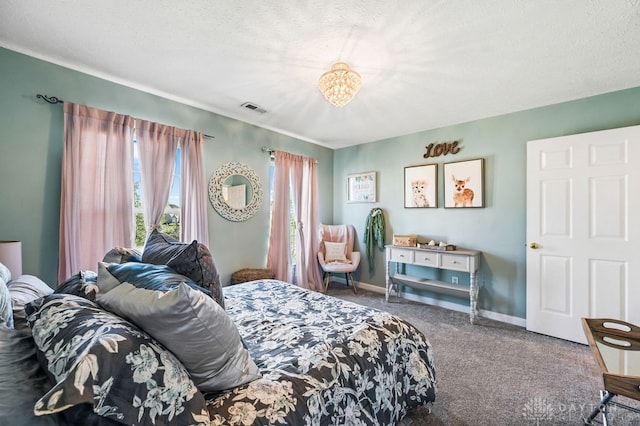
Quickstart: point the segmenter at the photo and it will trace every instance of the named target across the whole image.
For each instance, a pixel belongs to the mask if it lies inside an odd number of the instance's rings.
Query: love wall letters
[[[461,149],[458,145],[459,141],[450,141],[452,142],[436,143],[431,143],[425,147],[426,151],[423,156],[424,158],[437,157],[442,155],[453,154],[457,154]]]

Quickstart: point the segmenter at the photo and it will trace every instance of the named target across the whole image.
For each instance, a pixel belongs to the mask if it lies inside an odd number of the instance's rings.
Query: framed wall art
[[[352,174],[347,176],[347,202],[351,203],[366,202],[377,202],[376,185],[376,172],[365,172],[367,173]]]
[[[463,208],[484,207],[484,196],[483,159],[475,159],[465,161],[446,163],[443,165],[444,193],[444,208]]]
[[[432,208],[437,207],[437,164],[431,164],[429,165],[408,166],[404,168],[404,208]]]

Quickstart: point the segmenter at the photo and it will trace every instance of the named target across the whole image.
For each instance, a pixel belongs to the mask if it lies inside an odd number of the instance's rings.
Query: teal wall
[[[416,234],[423,239],[444,240],[460,246],[482,251],[480,282],[479,308],[510,316],[525,318],[526,312],[525,250],[526,204],[526,142],[532,140],[640,124],[640,87],[579,100],[480,120],[336,150],[334,156],[334,220],[339,223],[352,223],[356,226],[361,252],[365,250],[363,239],[366,217],[372,207],[384,208],[387,220],[386,244],[391,243],[393,234]],[[484,158],[485,208],[463,209],[444,208],[442,163]],[[418,164],[438,164],[438,209],[404,209],[403,180],[404,167]],[[366,171],[378,171],[378,204],[346,204],[346,175]],[[369,273],[369,266],[365,258],[356,280],[384,287],[384,254],[377,252],[373,273]],[[461,148],[458,154],[424,159],[425,146],[433,142],[441,142],[459,139]],[[422,296],[439,297],[423,291]],[[449,281],[451,276],[444,274],[441,278]],[[425,275],[431,271],[422,269]]]
[[[640,124],[640,88],[632,89],[471,122],[332,151],[328,149],[58,66],[8,50],[0,49],[0,227],[0,239],[23,240],[24,273],[38,275],[54,287],[57,271],[63,117],[61,106],[43,103],[35,98],[36,93],[54,95],[66,100],[162,123],[197,130],[216,137],[206,141],[204,169],[206,180],[221,165],[230,161],[239,161],[254,169],[267,189],[269,172],[269,157],[260,151],[262,145],[319,158],[320,220],[325,223],[353,223],[356,227],[359,246],[364,255],[363,237],[365,220],[372,207],[383,207],[387,220],[387,244],[394,234],[415,234],[482,251],[479,308],[524,319],[525,313],[525,210],[526,142],[530,140]],[[260,267],[265,264],[269,224],[269,204],[266,196],[262,208],[253,219],[238,223],[226,221],[209,206],[210,246],[225,283],[233,271],[245,267]],[[444,209],[442,163],[476,158],[485,158],[485,209]],[[405,209],[403,197],[403,167],[420,164],[438,164],[439,209]],[[378,202],[374,204],[346,204],[346,175],[376,170],[378,181]],[[372,274],[365,256],[356,278],[362,282],[384,287],[384,255],[378,251]],[[424,147],[431,142],[459,140],[462,148],[458,155],[423,159]]]
[[[51,105],[36,99],[35,94],[41,93],[78,103],[179,127],[197,130],[216,137],[204,141],[204,171],[207,181],[218,167],[229,161],[240,161],[252,168],[263,182],[265,197],[262,207],[253,219],[243,222],[230,222],[218,215],[209,204],[208,211],[210,247],[224,283],[229,282],[232,271],[246,267],[265,267],[270,217],[268,194],[270,159],[260,148],[265,146],[317,158],[319,177],[320,219],[328,223],[332,221],[333,150],[286,136],[81,73],[8,50],[0,49],[0,240],[21,240],[23,244],[23,273],[39,276],[52,287],[56,286],[58,254],[61,165],[63,146],[63,105]]]

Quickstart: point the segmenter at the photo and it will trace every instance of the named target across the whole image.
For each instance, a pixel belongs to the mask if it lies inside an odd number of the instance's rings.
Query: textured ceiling
[[[333,148],[358,144],[622,89],[640,86],[640,0],[336,0],[315,1],[213,0],[174,1],[170,0],[1,0],[0,5],[0,46],[299,138]],[[317,88],[318,77],[338,60],[345,61],[360,73],[364,84],[354,100],[341,109],[327,103]],[[249,100],[268,111],[264,115],[239,106]],[[64,99],[65,93],[50,93]]]

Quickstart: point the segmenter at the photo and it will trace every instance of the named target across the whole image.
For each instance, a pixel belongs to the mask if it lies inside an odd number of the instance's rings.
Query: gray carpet
[[[429,410],[422,407],[411,411],[401,422],[401,426],[466,425],[579,425],[597,403],[602,385],[600,370],[588,346],[578,344],[529,332],[522,328],[491,320],[480,318],[475,325],[470,325],[468,314],[395,298],[387,304],[383,295],[362,290],[356,295],[342,283],[332,282],[328,294],[336,297],[396,314],[420,329],[428,337],[434,352],[437,383],[436,401]],[[640,415],[613,406],[609,418],[612,425],[640,425]],[[638,407],[636,402],[618,396],[618,401]]]

